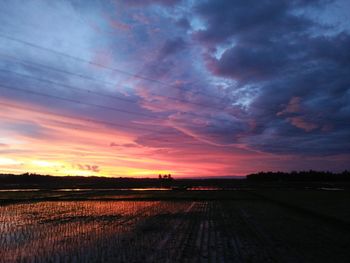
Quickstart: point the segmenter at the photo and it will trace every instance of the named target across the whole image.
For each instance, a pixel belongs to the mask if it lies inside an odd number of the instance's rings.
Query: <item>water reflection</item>
[[[0,192],[5,192],[3,193],[10,192],[30,192],[35,191],[39,191],[42,189],[0,189]]]
[[[84,261],[95,262],[128,262],[133,261],[142,262],[151,246],[161,238],[160,234],[155,231],[145,235],[139,231],[147,218],[156,218],[162,215],[171,215],[185,210],[189,205],[188,203],[170,202],[113,201],[108,202],[94,201],[83,201],[81,202],[44,202],[29,204],[19,204],[0,207],[0,239],[1,255],[0,262],[80,262]]]

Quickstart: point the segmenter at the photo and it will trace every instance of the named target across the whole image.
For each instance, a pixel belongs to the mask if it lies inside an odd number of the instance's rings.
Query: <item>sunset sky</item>
[[[119,0],[63,0],[59,1],[37,0],[12,0],[0,2],[0,173],[36,172],[41,174],[152,177],[162,173],[170,173],[175,177],[182,177],[243,175],[259,171],[324,170],[341,171],[350,167],[350,1],[312,0],[210,0]]]

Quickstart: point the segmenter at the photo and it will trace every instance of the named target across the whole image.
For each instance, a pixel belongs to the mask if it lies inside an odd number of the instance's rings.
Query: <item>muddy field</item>
[[[22,199],[13,199],[14,194],[4,193],[0,194],[3,200],[12,201],[0,206],[0,262],[350,262],[349,208],[347,208],[349,192],[308,191],[240,191],[220,192],[210,191],[190,193],[110,193],[68,193],[60,194],[47,192],[42,196],[38,193],[30,193],[31,198],[35,195],[37,202],[29,202],[25,198],[26,194],[22,193]]]

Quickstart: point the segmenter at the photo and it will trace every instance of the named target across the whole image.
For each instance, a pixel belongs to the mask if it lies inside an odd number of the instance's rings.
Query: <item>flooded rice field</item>
[[[237,201],[48,201],[0,206],[0,262],[349,262],[349,249],[350,239],[348,233],[337,226],[310,216],[301,214],[287,208],[263,201],[253,200]]]

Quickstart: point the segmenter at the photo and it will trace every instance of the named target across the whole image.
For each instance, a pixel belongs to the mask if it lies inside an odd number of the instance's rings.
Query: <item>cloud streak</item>
[[[162,171],[180,176],[193,176],[240,175],[261,170],[322,169],[333,170],[348,169],[350,127],[348,123],[350,116],[350,76],[350,33],[334,7],[344,3],[336,0],[248,1],[237,0],[193,1],[118,1],[100,2],[62,1],[50,4],[46,1],[25,2],[17,0],[1,6],[0,31],[0,82],[0,153],[13,163],[0,167],[4,172],[39,171],[57,174],[69,174],[117,176],[152,176]],[[324,10],[335,10],[330,14]]]

